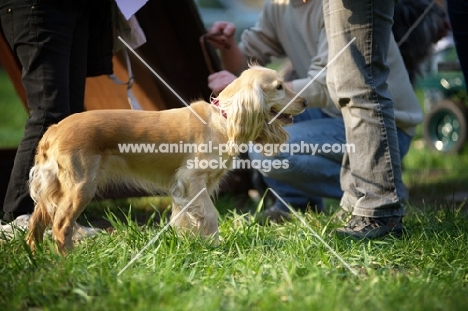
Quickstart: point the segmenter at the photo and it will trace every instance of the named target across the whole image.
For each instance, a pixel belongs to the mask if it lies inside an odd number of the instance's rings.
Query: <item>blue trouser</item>
[[[295,207],[304,207],[308,205],[319,204],[320,210],[320,197],[341,198],[343,194],[340,183],[340,174],[345,148],[346,139],[343,119],[339,117],[330,117],[318,109],[307,109],[304,113],[296,116],[292,125],[285,127],[290,137],[287,144],[291,146],[296,145],[313,144],[316,149],[315,154],[311,154],[313,150],[305,150],[305,148],[294,154],[283,152],[270,158],[259,153],[249,153],[249,159],[254,160],[272,160],[277,159],[288,162],[289,168],[272,170],[268,172],[258,170],[263,174],[265,183],[271,188],[286,202]],[[411,137],[398,129],[398,140],[401,159],[406,154],[409,148]],[[277,201],[277,207],[287,210],[288,209]]]
[[[375,217],[402,216],[404,212],[402,201],[405,192],[403,183],[400,153],[392,99],[386,81],[389,74],[389,69],[386,61],[393,21],[395,0],[324,0],[324,17],[329,46],[329,60],[333,59],[343,49],[343,53],[328,67],[327,84],[332,98],[342,114],[346,133],[346,142],[356,146],[355,152],[345,152],[343,159],[340,180],[343,191],[340,206],[358,216]],[[357,38],[348,48],[344,48],[353,38]]]
[[[6,194],[4,205],[5,219],[10,220],[19,215],[33,212],[34,205],[29,195],[28,182],[29,172],[33,163],[36,147],[43,134],[50,125],[58,122],[72,113],[84,111],[84,94],[87,65],[88,25],[89,21],[88,14],[81,3],[87,1],[55,0],[0,0],[0,15],[2,28],[6,39],[22,65],[22,82],[27,94],[29,117],[26,124],[24,135],[18,147]]]

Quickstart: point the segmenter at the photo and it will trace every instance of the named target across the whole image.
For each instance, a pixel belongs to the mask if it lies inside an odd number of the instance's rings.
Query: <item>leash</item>
[[[124,56],[125,61],[129,78],[128,82],[123,82],[113,73],[107,76],[116,83],[120,85],[127,85],[127,99],[130,106],[132,110],[142,110],[141,106],[135,96],[132,90],[132,87],[134,83],[134,76],[132,71],[130,58],[127,49],[123,49],[122,51]]]
[[[215,42],[221,45],[226,49],[230,49],[231,45],[230,44],[226,42],[225,36],[221,34],[205,34],[201,36],[200,36],[199,40],[206,65],[210,74],[212,74],[216,72],[214,69],[211,59],[209,56],[208,49],[208,45],[207,47],[208,41],[210,41]]]
[[[232,46],[226,42],[225,36],[221,34],[205,34],[200,36],[199,40],[204,59],[208,70],[211,75],[216,72],[215,70],[208,52],[208,40],[215,42],[223,46],[224,48],[228,49]],[[227,118],[227,114],[225,110],[221,109],[218,99],[210,96],[210,100],[211,104],[215,106],[220,112],[224,118]]]

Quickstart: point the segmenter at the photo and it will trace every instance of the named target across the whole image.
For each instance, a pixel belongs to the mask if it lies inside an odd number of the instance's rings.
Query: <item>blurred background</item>
[[[419,72],[414,82],[414,87],[425,115],[424,122],[419,126],[410,150],[404,161],[404,181],[408,191],[408,203],[412,206],[419,207],[434,206],[442,209],[450,204],[465,208],[468,195],[468,151],[466,147],[467,135],[467,99],[464,80],[459,67],[450,30],[441,39],[434,43],[427,58],[418,67]],[[21,99],[17,94],[10,78],[2,66],[0,64],[0,193],[4,191],[8,180],[15,150],[22,136],[27,114]],[[258,18],[263,4],[263,0],[238,1],[228,0],[193,0],[204,27],[208,28],[216,21],[222,20],[234,23],[237,29],[236,39],[239,40],[242,31],[253,26]],[[279,60],[269,66],[277,70],[284,60]],[[438,3],[444,8],[443,0]]]

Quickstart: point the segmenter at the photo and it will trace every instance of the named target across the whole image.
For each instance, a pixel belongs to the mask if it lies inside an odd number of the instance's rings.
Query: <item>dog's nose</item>
[[[308,106],[308,102],[305,98],[303,101],[303,106],[306,107]]]

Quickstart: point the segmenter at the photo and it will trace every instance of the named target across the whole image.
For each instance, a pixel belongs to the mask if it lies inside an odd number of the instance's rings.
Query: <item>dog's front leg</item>
[[[172,196],[173,202],[171,220],[176,230],[183,232],[189,232],[193,234],[199,234],[200,236],[212,239],[214,244],[218,244],[219,239],[218,228],[218,217],[216,208],[212,202],[209,194],[206,189],[195,198],[195,197],[203,188],[194,187],[192,185],[191,189],[178,189],[186,191],[174,191]]]

